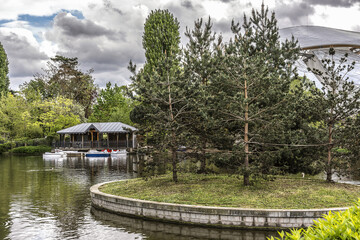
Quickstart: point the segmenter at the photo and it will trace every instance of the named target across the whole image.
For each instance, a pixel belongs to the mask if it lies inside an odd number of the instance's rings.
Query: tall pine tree
[[[286,106],[287,97],[294,70],[293,64],[297,57],[299,50],[295,39],[280,44],[276,17],[274,13],[269,16],[268,10],[263,4],[260,11],[253,10],[249,19],[245,14],[241,30],[240,24],[232,23],[232,30],[235,38],[226,46],[223,73],[218,75],[216,87],[212,90],[217,93],[218,98],[217,103],[219,118],[223,118],[234,139],[233,153],[235,158],[243,157],[242,171],[244,179],[244,185],[250,185],[250,171],[256,166],[266,171],[270,170],[266,163],[268,156],[273,149],[269,148],[269,143],[277,143],[277,136],[283,134],[279,130],[282,126],[281,109]]]
[[[191,139],[190,143],[192,147],[201,152],[200,157],[200,172],[204,174],[206,165],[206,154],[205,150],[208,144],[212,143],[213,131],[218,131],[218,127],[215,127],[211,112],[211,98],[209,88],[212,83],[212,80],[217,73],[218,67],[220,63],[219,50],[221,55],[222,45],[222,38],[220,37],[216,38],[216,35],[211,31],[212,25],[210,17],[203,25],[203,20],[199,19],[195,22],[193,30],[186,29],[185,35],[188,37],[189,41],[184,50],[184,77],[190,81],[194,88],[195,93],[188,97],[188,101],[190,101],[192,111],[189,111],[189,114],[185,120],[189,121],[188,128],[190,134],[187,139]]]

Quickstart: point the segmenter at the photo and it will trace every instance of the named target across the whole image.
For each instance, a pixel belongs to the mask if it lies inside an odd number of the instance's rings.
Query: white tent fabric
[[[337,64],[346,52],[348,55],[348,64],[351,64],[354,60],[356,63],[354,70],[348,73],[349,81],[352,81],[358,85],[360,85],[360,32],[355,32],[316,26],[300,26],[296,27],[293,27],[281,29],[279,31],[281,41],[285,41],[285,39],[290,39],[293,35],[299,42],[300,47],[307,56],[300,59],[296,64],[300,76],[306,75],[305,76],[316,83],[319,88],[319,84],[318,77],[308,71],[308,68],[316,68],[321,71],[325,71],[322,65],[321,60],[329,57],[328,52],[330,47],[334,47],[335,51],[334,59]],[[313,54],[314,58],[308,58]]]
[[[289,39],[293,36],[298,39],[301,49],[315,49],[332,46],[335,47],[339,46],[356,47],[360,48],[360,32],[356,32],[343,30],[324,27],[316,26],[299,26],[295,27],[284,28],[279,30],[280,38],[282,40]]]

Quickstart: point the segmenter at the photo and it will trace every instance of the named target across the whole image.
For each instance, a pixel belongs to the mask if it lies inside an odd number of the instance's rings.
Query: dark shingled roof
[[[101,133],[123,133],[128,132],[137,131],[137,129],[129,125],[119,122],[108,122],[104,123],[85,123],[79,124],[56,132],[59,134],[82,134],[87,133],[89,129],[93,128],[100,132]]]

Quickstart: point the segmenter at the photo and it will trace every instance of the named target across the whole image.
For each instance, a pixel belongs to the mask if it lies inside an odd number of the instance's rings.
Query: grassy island
[[[146,181],[142,179],[135,179],[107,184],[100,188],[102,192],[125,197],[154,201],[172,203],[195,205],[226,207],[253,208],[282,209],[300,209],[341,207],[350,206],[360,198],[360,187],[351,185],[336,183],[328,183],[323,180],[305,178],[305,179],[293,177],[278,177],[273,181],[259,182],[251,186],[243,186],[241,180],[237,176],[219,175],[200,175],[187,173],[180,175],[178,183],[174,183],[170,175],[159,176]]]

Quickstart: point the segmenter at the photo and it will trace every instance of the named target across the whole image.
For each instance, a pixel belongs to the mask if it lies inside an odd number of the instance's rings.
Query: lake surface
[[[149,221],[121,216],[97,210],[92,208],[89,190],[90,186],[101,182],[138,177],[142,167],[138,165],[139,157],[135,155],[121,157],[114,159],[101,158],[95,159],[68,158],[60,160],[43,160],[41,156],[22,156],[0,155],[0,239],[26,240],[71,239],[94,239],[98,240],[125,239],[175,240],[196,239],[242,239],[246,240],[263,239],[271,235],[276,235],[275,232],[248,231],[212,228],[198,227]]]

